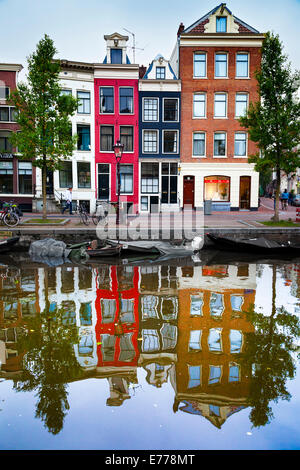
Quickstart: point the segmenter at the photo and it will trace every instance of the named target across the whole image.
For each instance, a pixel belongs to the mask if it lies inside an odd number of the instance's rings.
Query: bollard
[[[300,208],[297,208],[296,211],[296,224],[297,222],[300,223]]]

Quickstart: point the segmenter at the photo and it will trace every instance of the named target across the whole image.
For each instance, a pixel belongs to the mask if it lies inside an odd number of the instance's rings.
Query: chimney
[[[141,80],[144,76],[146,72],[147,68],[145,66],[141,65],[139,68],[139,77]]]
[[[179,37],[184,30],[185,28],[183,23],[181,21],[179,28],[178,27],[177,37]]]

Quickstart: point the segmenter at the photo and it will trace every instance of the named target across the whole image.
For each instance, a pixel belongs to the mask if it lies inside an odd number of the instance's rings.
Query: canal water
[[[161,262],[151,259],[141,261],[137,259],[77,264],[67,263],[56,267],[30,261],[24,254],[0,259],[0,446],[1,450],[52,449],[172,449],[243,450],[300,449],[300,376],[298,350],[300,343],[300,263],[290,260],[241,260],[232,256],[223,260],[214,252],[203,252],[198,259],[184,259]]]

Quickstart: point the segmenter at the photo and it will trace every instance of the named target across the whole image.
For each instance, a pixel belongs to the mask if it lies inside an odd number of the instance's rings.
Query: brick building
[[[170,62],[182,85],[181,102],[181,177],[179,183],[179,194],[181,206],[190,204],[194,207],[203,207],[203,200],[212,200],[213,210],[258,210],[258,173],[254,171],[254,165],[248,163],[248,156],[258,151],[255,144],[248,139],[247,133],[240,125],[238,120],[250,103],[258,99],[255,72],[260,65],[261,55],[261,47],[264,35],[234,16],[228,8],[222,3],[186,29],[181,23],[178,32],[178,38]]]

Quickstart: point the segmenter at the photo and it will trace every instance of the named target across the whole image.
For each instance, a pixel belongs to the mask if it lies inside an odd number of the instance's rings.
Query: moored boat
[[[11,248],[18,242],[20,237],[12,237],[8,238],[0,240],[0,253],[10,251]]]
[[[86,252],[89,257],[96,258],[107,257],[112,256],[116,256],[120,255],[120,254],[122,247],[121,245],[111,246],[108,246],[110,245],[95,249],[87,249]]]

